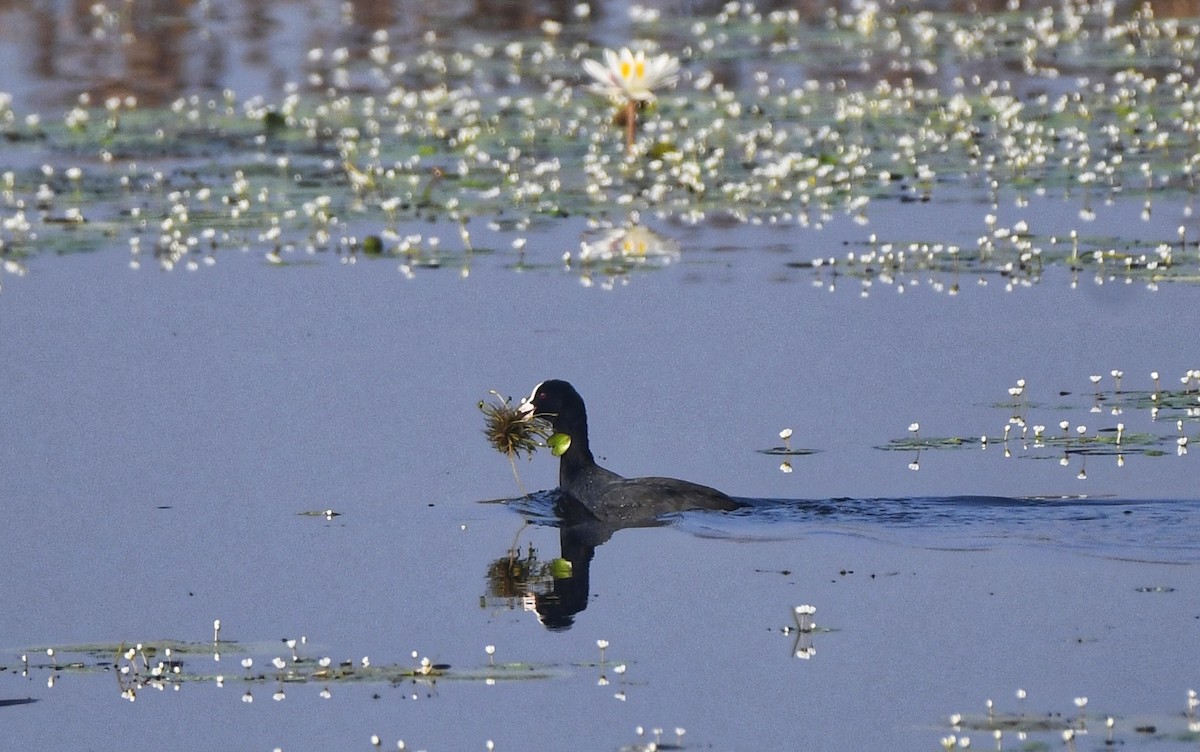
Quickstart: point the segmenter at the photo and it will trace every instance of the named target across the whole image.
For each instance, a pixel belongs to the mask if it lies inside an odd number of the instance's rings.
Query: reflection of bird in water
[[[569,629],[573,624],[575,615],[587,608],[590,591],[590,564],[596,548],[608,540],[614,532],[625,527],[643,527],[658,526],[666,523],[654,517],[625,523],[600,521],[594,518],[589,511],[571,497],[561,493],[555,502],[555,511],[560,521],[560,556],[571,564],[571,576],[554,579],[551,591],[535,595],[535,605],[539,620],[548,630],[559,631]]]
[[[660,477],[624,478],[598,465],[589,447],[586,410],[583,400],[571,384],[560,380],[550,380],[540,383],[520,408],[523,412],[542,417],[550,422],[555,433],[565,436],[566,446],[560,457],[559,487],[563,494],[575,501],[595,519],[624,526],[655,518],[667,513],[693,509],[732,510],[745,506],[715,489],[686,481]]]

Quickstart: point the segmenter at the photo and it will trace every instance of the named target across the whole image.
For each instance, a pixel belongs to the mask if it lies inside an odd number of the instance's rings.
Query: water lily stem
[[[636,126],[636,101],[630,98],[626,103],[625,116],[627,153],[632,153],[634,145]]]

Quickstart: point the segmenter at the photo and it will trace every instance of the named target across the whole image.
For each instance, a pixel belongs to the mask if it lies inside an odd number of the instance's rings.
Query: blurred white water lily
[[[582,60],[584,69],[596,81],[589,88],[595,92],[622,101],[650,102],[655,98],[654,90],[672,84],[676,81],[680,65],[680,60],[664,53],[647,59],[643,51],[633,52],[628,48],[622,48],[618,53],[608,48],[603,51],[604,63],[589,59]]]
[[[624,110],[620,118],[625,127],[627,153],[632,153],[635,141],[637,111],[639,106],[647,104],[655,99],[654,89],[675,83],[680,65],[679,60],[665,53],[648,59],[642,50],[635,53],[628,48],[623,48],[618,52],[605,48],[603,63],[588,59],[583,60],[584,69],[594,80],[589,90],[608,97],[621,104]]]
[[[598,239],[581,241],[579,258],[582,263],[616,261],[635,263],[648,263],[669,264],[680,256],[680,246],[673,240],[666,238],[635,222],[631,222],[625,226],[608,229]]]

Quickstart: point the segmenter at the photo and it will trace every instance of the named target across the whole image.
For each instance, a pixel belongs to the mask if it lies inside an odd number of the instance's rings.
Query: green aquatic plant
[[[1058,459],[1061,466],[1070,467],[1072,455],[1081,457],[1076,478],[1087,480],[1086,458],[1093,455],[1115,456],[1117,467],[1125,467],[1127,456],[1163,457],[1173,448],[1176,455],[1186,455],[1191,438],[1186,426],[1200,422],[1200,398],[1189,390],[1197,372],[1189,370],[1180,380],[1184,389],[1175,391],[1163,389],[1158,371],[1150,372],[1155,387],[1147,392],[1122,387],[1123,370],[1112,369],[1113,391],[1107,391],[1101,385],[1103,378],[1095,373],[1087,378],[1092,387],[1089,414],[1105,413],[1123,418],[1109,426],[1094,428],[1066,419],[1057,421],[1061,433],[1048,434],[1045,424],[1035,422],[1024,414],[1038,410],[1064,411],[1083,409],[1070,390],[1061,390],[1055,403],[1029,400],[1024,379],[1008,389],[1009,400],[992,404],[993,408],[1005,410],[1009,415],[998,438],[981,434],[977,440],[958,437],[922,438],[917,435],[918,424],[909,425],[910,435],[875,447],[889,451],[919,451],[961,448],[978,445],[982,450],[999,443],[1005,458],[1018,457],[1037,460]],[[1166,414],[1175,418],[1175,433],[1167,433],[1153,429]],[[1137,430],[1131,421],[1148,417],[1149,429]],[[1147,411],[1143,417],[1132,413],[1136,411]],[[912,470],[920,467],[914,459]]]
[[[792,428],[784,428],[778,434],[779,438],[783,440],[783,445],[769,448],[755,450],[759,453],[776,456],[798,456],[815,454],[819,450],[797,447],[792,447],[790,441],[794,434]],[[790,464],[785,460],[784,464],[790,468]],[[783,471],[790,472],[790,469]]]
[[[571,444],[571,439],[570,435],[562,433],[555,433],[548,437],[546,444],[550,447],[552,455],[556,457],[561,457],[569,448]]]
[[[518,33],[504,45],[484,44],[471,35],[448,34],[434,46],[382,36],[363,58],[310,49],[309,82],[272,101],[235,92],[180,97],[163,108],[120,97],[102,102],[81,96],[62,117],[22,112],[23,104],[0,96],[0,128],[17,157],[0,177],[0,272],[19,276],[30,255],[129,247],[129,267],[200,271],[235,249],[286,267],[292,258],[322,255],[349,264],[358,254],[395,263],[407,279],[420,269],[465,268],[468,262],[418,242],[397,254],[407,225],[435,221],[451,233],[472,217],[495,225],[497,236],[566,217],[608,218],[617,206],[687,225],[724,221],[819,229],[841,215],[866,225],[876,203],[947,201],[979,205],[983,228],[948,239],[944,226],[902,237],[877,229],[836,256],[785,261],[830,289],[844,276],[862,280],[862,296],[888,285],[901,292],[918,284],[955,296],[966,277],[1012,289],[1039,283],[1048,266],[1068,270],[1073,287],[1090,275],[1097,283],[1197,284],[1198,244],[1154,205],[1191,203],[1199,160],[1192,145],[1196,84],[1184,73],[1200,61],[1200,28],[1126,4],[1070,4],[1053,10],[1021,6],[997,13],[916,12],[870,3],[859,12],[759,11],[749,4],[723,6],[710,14],[655,18],[652,37],[687,48],[687,72],[670,54],[604,50],[584,41],[561,44],[557,32]],[[997,206],[1073,201],[1081,228],[1110,206],[1142,205],[1146,229],[1106,236],[1071,228],[1043,230],[1035,217],[1006,225]],[[602,147],[612,128],[610,113],[581,105],[581,92],[590,83],[622,107],[627,146],[645,147],[637,159],[614,159]],[[516,269],[557,269],[560,250],[540,259],[522,249]],[[641,144],[631,134],[651,97],[670,115],[644,124]],[[735,88],[722,73],[749,60],[764,63]],[[603,263],[601,273],[621,277],[646,265],[625,259]],[[947,73],[977,69],[983,60],[999,79],[974,80]],[[597,269],[568,267],[590,283]],[[665,90],[675,76],[688,86]]]
[[[142,690],[177,688],[185,684],[213,682],[220,688],[234,681],[248,686],[242,701],[253,702],[253,686],[271,683],[276,685],[275,700],[284,700],[284,685],[321,684],[321,697],[329,698],[329,685],[350,683],[372,683],[395,686],[405,682],[424,683],[449,680],[480,681],[490,684],[503,680],[543,679],[562,674],[562,667],[521,663],[496,663],[489,652],[488,666],[464,669],[422,658],[413,665],[374,664],[370,659],[335,661],[328,657],[310,659],[295,653],[295,641],[285,641],[292,653],[290,660],[276,655],[267,661],[268,671],[254,671],[254,658],[247,656],[237,661],[245,673],[237,675],[221,674],[219,658],[213,657],[210,670],[202,667],[199,656],[209,654],[211,645],[175,640],[165,640],[157,642],[71,645],[41,649],[50,661],[44,664],[30,664],[23,655],[23,675],[30,676],[39,669],[48,672],[48,686],[52,688],[59,675],[85,676],[115,674],[121,697],[132,702]],[[254,650],[261,653],[272,649],[270,644],[255,645],[227,642],[223,645],[231,652]],[[60,663],[58,655],[71,657]]]
[[[524,492],[515,460],[523,453],[531,457],[539,447],[549,444],[557,457],[569,446],[570,438],[562,434],[552,434],[552,427],[546,420],[531,413],[523,413],[511,403],[512,397],[501,397],[497,391],[489,390],[495,401],[480,400],[478,406],[485,416],[484,434],[493,448],[507,457],[517,484]]]
[[[510,457],[520,457],[522,453],[532,456],[536,451],[551,434],[551,428],[548,422],[529,413],[523,413],[511,404],[512,397],[503,397],[495,390],[488,391],[497,400],[493,402],[482,400],[477,405],[486,418],[484,432],[491,446],[499,452]]]

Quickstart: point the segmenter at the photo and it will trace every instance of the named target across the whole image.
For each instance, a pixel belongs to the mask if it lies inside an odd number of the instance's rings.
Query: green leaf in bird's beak
[[[573,573],[573,565],[569,560],[560,557],[551,561],[550,566],[550,572],[553,579],[563,579],[570,578]]]
[[[556,433],[547,438],[547,443],[555,457],[560,457],[569,449],[571,441],[571,437],[563,433]]]

